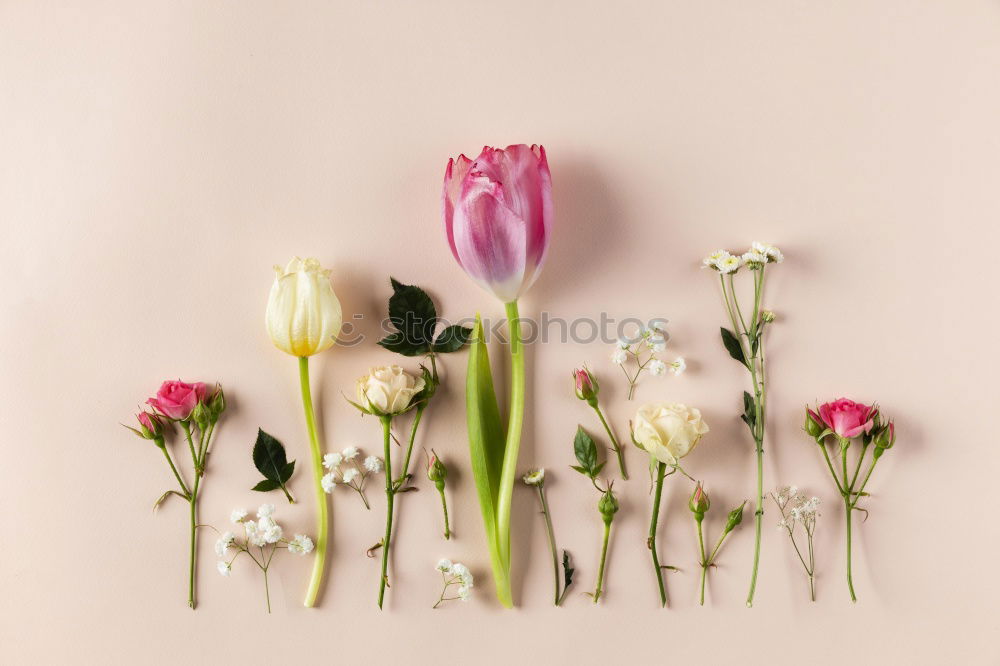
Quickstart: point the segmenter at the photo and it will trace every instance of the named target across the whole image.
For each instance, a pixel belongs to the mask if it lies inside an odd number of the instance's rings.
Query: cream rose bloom
[[[357,393],[359,404],[377,414],[397,414],[406,411],[415,395],[421,392],[425,386],[424,377],[415,377],[406,372],[400,366],[393,365],[372,368],[368,374],[357,380]]]
[[[668,465],[674,465],[694,448],[705,433],[709,432],[709,427],[702,419],[700,411],[682,404],[661,402],[647,404],[640,407],[635,416],[633,423],[633,439],[657,460]]]

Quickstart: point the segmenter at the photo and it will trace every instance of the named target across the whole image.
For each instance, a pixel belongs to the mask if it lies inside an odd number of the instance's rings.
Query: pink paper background
[[[470,663],[998,663],[995,558],[1000,543],[996,515],[996,250],[1000,167],[1000,6],[997,2],[562,2],[3,2],[0,7],[0,254],[6,277],[0,295],[0,425],[4,434],[1,641],[5,663]],[[202,520],[222,527],[233,506],[259,503],[248,450],[258,424],[280,437],[303,466],[291,487],[305,502],[290,508],[271,495],[288,530],[311,529],[313,516],[295,361],[271,347],[262,322],[272,265],[302,253],[329,265],[344,308],[373,337],[393,276],[428,287],[447,317],[503,311],[462,275],[450,256],[438,219],[440,182],[447,158],[485,143],[542,142],[549,151],[558,217],[549,263],[521,306],[525,315],[668,317],[672,351],[690,360],[686,376],[643,380],[637,400],[674,399],[701,407],[713,430],[685,465],[707,483],[715,508],[707,524],[714,538],[727,507],[752,494],[752,446],[737,416],[746,377],[717,341],[723,314],[712,277],[697,266],[706,251],[763,239],[784,249],[788,261],[773,270],[765,302],[780,314],[769,341],[772,386],[766,463],[768,486],[793,482],[827,502],[818,532],[818,603],[808,603],[804,576],[768,512],[757,605],[743,607],[753,546],[749,519],[722,551],[705,608],[696,607],[695,543],[683,484],[668,482],[661,546],[664,561],[685,570],[667,577],[673,607],[660,611],[644,543],[649,501],[641,456],[633,448],[611,550],[605,600],[595,609],[582,593],[593,585],[600,527],[592,489],[570,469],[574,426],[597,424],[572,393],[569,369],[586,361],[600,374],[619,433],[633,410],[604,344],[553,343],[531,347],[523,463],[549,467],[557,538],[577,558],[579,585],[562,610],[551,608],[548,556],[534,497],[520,488],[514,504],[515,612],[502,612],[491,596],[487,557],[466,452],[463,404],[464,355],[445,359],[446,379],[418,444],[444,454],[456,470],[448,488],[458,539],[441,541],[437,500],[429,483],[402,497],[387,610],[375,609],[377,564],[363,553],[381,534],[383,498],[373,489],[373,512],[339,491],[333,505],[333,561],[321,609],[300,607],[310,562],[288,556],[272,570],[273,616],[265,615],[259,576],[242,562],[230,580],[216,575],[211,533],[203,534],[199,611],[185,608],[186,508],[172,501],[154,516],[148,507],[171,480],[157,451],[119,426],[164,377],[223,382],[231,401],[205,486]],[[822,461],[800,430],[804,402],[843,395],[880,402],[899,422],[899,442],[872,478],[871,518],[857,529],[855,557],[859,603],[850,605],[843,580],[842,523]],[[367,366],[397,360],[370,342],[325,354],[313,365],[326,446],[377,446],[377,423],[359,417],[340,395]],[[478,577],[474,601],[430,611],[440,584],[432,566],[442,555],[467,563]]]

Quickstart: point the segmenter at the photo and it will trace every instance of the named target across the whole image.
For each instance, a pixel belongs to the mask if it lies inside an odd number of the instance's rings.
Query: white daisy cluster
[[[474,578],[470,570],[464,564],[454,563],[447,559],[441,559],[434,568],[441,573],[444,584],[443,589],[438,601],[434,604],[433,608],[437,608],[442,602],[456,600],[467,601],[471,595],[471,591],[474,586]],[[458,586],[454,596],[447,596],[451,586]]]
[[[221,534],[215,545],[216,554],[220,558],[217,567],[220,574],[227,577],[231,575],[232,565],[236,558],[245,553],[265,574],[265,586],[267,582],[266,573],[276,550],[282,548],[299,555],[306,555],[314,549],[314,543],[308,535],[296,534],[292,540],[285,539],[283,529],[274,519],[275,508],[273,504],[263,504],[257,509],[256,520],[248,518],[248,510],[241,508],[234,509],[230,515],[231,522],[242,527],[243,531],[242,539],[229,530]],[[232,557],[227,559],[230,551],[234,551]],[[268,609],[270,613],[270,605],[268,600]]]
[[[656,325],[649,327],[643,327],[635,338],[620,337],[611,354],[612,362],[621,367],[629,382],[629,399],[631,399],[640,374],[645,370],[654,376],[661,376],[669,372],[675,375],[681,375],[687,367],[685,361],[681,356],[669,363],[658,358],[657,354],[665,352],[668,337],[663,327]]]
[[[368,476],[380,473],[383,469],[383,461],[378,457],[373,455],[365,457],[359,464],[361,453],[357,447],[349,446],[339,453],[326,453],[323,459],[323,466],[329,471],[321,478],[321,485],[326,493],[332,493],[337,485],[341,485],[351,488],[360,495],[366,508],[370,508],[364,490],[365,484]]]
[[[728,274],[735,273],[740,267],[745,265],[752,270],[759,270],[769,263],[779,263],[783,261],[783,255],[779,249],[772,245],[754,241],[749,250],[741,254],[733,254],[726,250],[717,250],[703,259],[703,267],[712,269],[722,274]]]

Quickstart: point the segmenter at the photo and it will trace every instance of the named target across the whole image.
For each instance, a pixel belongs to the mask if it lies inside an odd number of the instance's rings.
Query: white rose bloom
[[[707,424],[703,421],[699,410],[681,404],[660,402],[643,405],[636,413],[633,423],[633,437],[638,444],[660,462],[670,465],[674,465],[697,445],[703,435],[709,431]]]
[[[368,374],[357,381],[357,392],[358,402],[364,407],[376,413],[387,414],[397,414],[406,411],[415,395],[421,392],[425,385],[423,377],[416,377],[406,372],[398,365],[373,367]]]

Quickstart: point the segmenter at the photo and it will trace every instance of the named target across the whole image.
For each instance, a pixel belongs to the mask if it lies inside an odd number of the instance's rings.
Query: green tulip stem
[[[657,466],[657,472],[655,489],[652,507],[652,513],[647,545],[650,550],[655,573],[657,580],[659,593],[661,601],[661,607],[666,607],[668,602],[663,579],[662,568],[659,561],[656,545],[656,541],[663,485],[666,474],[666,463],[659,462]]]
[[[323,468],[321,451],[315,417],[310,385],[308,357],[299,357],[300,385],[302,400],[309,439],[317,504],[316,532],[317,536],[313,567],[304,602],[304,607],[315,607],[323,577],[328,540],[328,525],[329,521],[326,494],[322,486]]]
[[[502,605],[509,608],[513,606],[513,601],[510,580],[511,549],[510,542],[511,509],[514,483],[517,475],[517,465],[523,422],[525,399],[525,363],[523,345],[521,338],[518,304],[516,300],[505,304],[509,330],[511,365],[511,380],[508,421],[504,454],[497,504],[497,544],[501,563],[505,570],[496,581],[498,599]]]
[[[391,473],[391,415],[380,416],[383,430],[383,444],[384,460],[386,472],[385,476],[386,482],[386,523],[385,532],[382,542],[381,572],[378,597],[378,607],[382,610],[387,579],[387,572],[394,508],[394,498],[396,490]]]
[[[628,480],[628,474],[625,465],[624,452],[618,440],[607,421],[595,398],[593,402],[593,407],[599,418],[611,442],[617,457],[621,475],[623,480]]]

